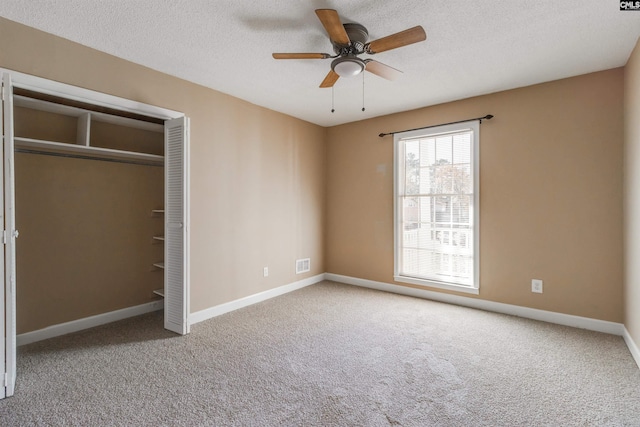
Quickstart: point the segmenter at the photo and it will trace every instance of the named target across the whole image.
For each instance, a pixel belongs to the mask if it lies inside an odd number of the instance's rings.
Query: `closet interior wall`
[[[152,214],[152,209],[162,209],[164,202],[164,168],[160,165],[148,165],[28,153],[17,150],[15,157],[16,187],[16,221],[20,234],[17,244],[17,333],[21,334],[50,326],[145,303],[159,299],[152,291],[163,287],[163,271],[152,266],[163,259],[164,250],[163,243],[152,238],[163,234],[164,222],[162,216]],[[76,144],[78,131],[77,118],[48,112],[15,107],[15,136]],[[91,146],[164,155],[163,133],[93,121],[91,125]]]

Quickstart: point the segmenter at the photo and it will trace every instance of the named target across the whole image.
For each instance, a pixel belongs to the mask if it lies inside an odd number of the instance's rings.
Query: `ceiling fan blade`
[[[336,10],[330,9],[316,9],[316,14],[320,20],[332,41],[338,44],[347,46],[350,44],[350,40],[347,34]]]
[[[426,34],[424,30],[421,26],[418,26],[372,41],[365,46],[365,51],[370,54],[373,54],[382,52],[401,47],[426,40]]]
[[[333,86],[339,78],[339,75],[332,70],[331,69],[323,81],[320,85],[320,88],[328,88]]]
[[[324,53],[273,53],[272,55],[274,59],[322,59],[329,58],[331,55]]]
[[[394,80],[399,77],[403,72],[380,62],[371,59],[365,60],[366,66],[365,70],[388,80]]]

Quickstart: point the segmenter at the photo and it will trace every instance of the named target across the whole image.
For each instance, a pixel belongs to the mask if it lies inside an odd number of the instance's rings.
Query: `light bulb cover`
[[[350,77],[355,76],[361,73],[365,68],[365,63],[360,59],[354,56],[344,56],[346,57],[341,57],[334,60],[331,65],[333,71],[341,77]]]

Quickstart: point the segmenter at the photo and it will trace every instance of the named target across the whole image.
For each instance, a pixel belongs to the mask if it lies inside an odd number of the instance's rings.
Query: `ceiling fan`
[[[272,53],[274,59],[322,59],[333,58],[330,71],[321,84],[320,88],[332,87],[340,77],[348,77],[357,75],[365,70],[389,80],[393,80],[402,72],[394,68],[369,58],[362,59],[357,56],[365,53],[371,55],[419,42],[426,40],[426,33],[422,27],[418,26],[369,42],[367,29],[362,25],[355,23],[342,23],[336,10],[330,9],[316,9],[316,13],[328,34],[333,47],[335,55],[324,53]]]

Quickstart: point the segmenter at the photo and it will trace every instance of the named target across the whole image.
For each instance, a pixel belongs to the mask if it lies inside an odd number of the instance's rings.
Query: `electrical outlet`
[[[268,277],[269,273],[269,271],[268,267],[264,267],[263,270],[263,275],[264,277]]]
[[[539,279],[532,279],[531,286],[531,291],[535,293],[543,293],[543,281]]]

